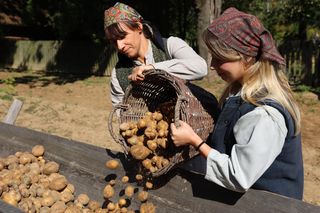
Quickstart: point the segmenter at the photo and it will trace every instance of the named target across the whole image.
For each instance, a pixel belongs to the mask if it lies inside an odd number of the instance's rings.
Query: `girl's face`
[[[123,38],[116,40],[115,44],[119,52],[126,55],[130,58],[138,58],[139,54],[140,47],[141,41],[142,32],[142,28],[140,29],[135,29],[133,30],[128,27],[124,24],[122,24],[120,23],[121,28],[123,29],[126,34]]]
[[[216,70],[217,74],[225,81],[229,83],[238,82],[242,84],[242,80],[245,73],[243,61],[239,60],[237,61],[227,62],[223,62],[212,59],[211,62],[211,69],[212,69]]]

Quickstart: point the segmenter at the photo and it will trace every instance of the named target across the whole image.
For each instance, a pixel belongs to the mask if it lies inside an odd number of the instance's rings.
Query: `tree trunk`
[[[221,0],[196,0],[196,6],[199,11],[198,16],[197,40],[199,49],[199,53],[207,62],[209,65],[210,58],[205,44],[202,39],[202,34],[205,29],[206,29],[213,19],[218,17],[220,15],[221,9]]]

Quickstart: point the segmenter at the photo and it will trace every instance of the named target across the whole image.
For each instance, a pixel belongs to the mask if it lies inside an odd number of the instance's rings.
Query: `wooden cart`
[[[18,127],[11,125],[0,123],[0,157],[7,156],[18,151],[30,151],[33,146],[39,144],[44,145],[46,150],[45,155],[45,159],[54,160],[60,164],[60,173],[66,176],[70,183],[75,184],[76,194],[85,193],[91,198],[103,203],[103,198],[102,191],[107,182],[107,179],[113,176],[121,177],[126,174],[130,173],[132,166],[125,159],[123,154],[115,152],[98,147],[35,131],[25,128]],[[178,169],[156,181],[157,188],[149,191],[150,197],[150,201],[155,204],[158,213],[174,213],[191,212],[189,213],[216,212],[232,213],[239,212],[286,212],[290,213],[299,212],[320,212],[320,207],[316,206],[297,200],[258,190],[250,190],[243,194],[230,191],[222,188],[212,183],[205,180],[203,176]],[[114,158],[118,159],[122,164],[122,168],[115,171],[108,170],[105,166],[106,161]],[[22,211],[0,201],[0,212],[11,213],[17,213]],[[139,202],[132,199],[131,207],[138,210]]]

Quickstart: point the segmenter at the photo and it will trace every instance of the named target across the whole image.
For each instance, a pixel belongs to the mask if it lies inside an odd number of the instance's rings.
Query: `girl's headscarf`
[[[209,25],[208,30],[217,37],[232,48],[247,56],[254,57],[257,59],[261,58],[276,62],[281,65],[286,65],[285,59],[281,56],[276,47],[273,39],[271,34],[266,30],[257,17],[240,11],[234,8],[228,8],[221,16],[216,19]]]

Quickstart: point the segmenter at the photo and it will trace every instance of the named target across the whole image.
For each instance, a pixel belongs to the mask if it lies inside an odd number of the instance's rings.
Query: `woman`
[[[116,66],[112,71],[111,80],[111,97],[113,106],[121,103],[126,89],[130,82],[129,80],[135,81],[144,79],[143,72],[150,69],[160,69],[186,80],[193,80],[203,78],[207,73],[207,66],[205,60],[198,55],[188,44],[179,38],[175,37],[170,37],[167,39],[161,37],[158,31],[142,18],[140,14],[132,8],[122,3],[116,3],[114,6],[106,10],[104,14],[104,27],[107,38],[115,45],[119,53],[119,61]]]
[[[177,147],[189,144],[195,147],[206,159],[206,171],[205,178],[231,190],[243,192],[251,188],[264,190],[302,200],[303,192],[303,166],[300,130],[300,113],[287,79],[284,73],[285,61],[277,50],[271,35],[255,16],[241,12],[234,8],[229,8],[218,18],[214,20],[204,32],[203,38],[212,56],[211,66],[228,85],[221,98],[222,111],[215,125],[214,131],[205,143],[192,129],[187,123],[181,121],[181,127],[177,128],[171,123],[172,139]]]

